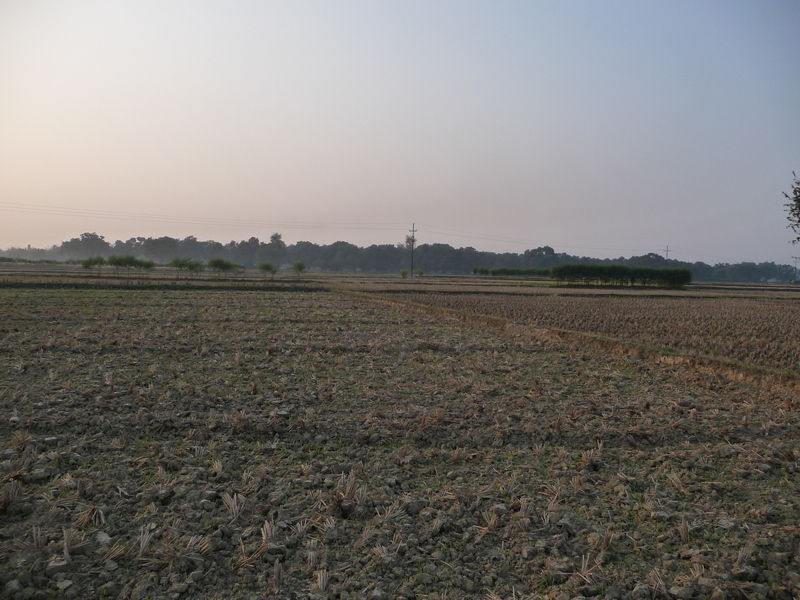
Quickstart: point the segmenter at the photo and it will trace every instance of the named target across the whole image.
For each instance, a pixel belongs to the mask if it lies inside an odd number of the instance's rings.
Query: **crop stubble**
[[[425,294],[392,294],[394,299],[481,315],[500,317],[518,323],[536,327],[596,334],[662,351],[690,356],[706,357],[744,366],[755,366],[775,372],[783,371],[796,376],[800,375],[800,299],[774,297],[696,297],[677,295],[654,296],[642,294],[544,294],[532,295],[512,294],[498,295],[429,293]]]
[[[0,584],[11,597],[59,591],[66,596],[242,598],[274,597],[327,598],[643,597],[647,594],[792,597],[800,580],[797,550],[797,405],[794,395],[758,389],[693,372],[573,347],[533,336],[514,336],[396,307],[327,293],[96,291],[32,291],[0,290],[0,374],[2,512],[0,516]]]

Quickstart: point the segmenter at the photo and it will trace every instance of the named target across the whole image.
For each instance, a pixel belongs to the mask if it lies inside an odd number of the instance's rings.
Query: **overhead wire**
[[[89,217],[129,221],[245,227],[268,227],[289,229],[370,231],[405,231],[407,225],[396,223],[315,222],[303,221],[274,221],[247,219],[232,219],[228,217],[207,217],[160,214],[150,214],[94,209],[87,209],[0,201],[0,210],[33,214],[79,217]],[[546,243],[503,236],[464,231],[433,225],[420,225],[435,233],[438,232],[448,236],[463,239],[519,244],[528,247],[546,245]],[[634,248],[613,248],[564,244],[558,246],[569,248],[610,250],[639,250]]]
[[[547,242],[485,234],[473,232],[467,232],[454,229],[424,224],[420,224],[420,227],[424,227],[435,232],[440,232],[453,237],[472,239],[478,239],[486,241],[493,241],[524,245],[529,248],[533,247],[552,246],[556,245],[562,248],[574,248],[592,250],[640,251],[647,251],[653,249],[650,247],[618,247],[592,246],[558,243],[551,240]]]
[[[24,213],[63,216],[104,218],[117,220],[187,224],[216,225],[243,227],[274,227],[296,229],[329,230],[337,229],[379,231],[404,231],[407,225],[395,223],[333,222],[278,221],[254,219],[234,219],[227,217],[208,217],[137,213],[94,209],[84,209],[0,201],[0,211],[20,212]]]
[[[333,230],[362,231],[382,231],[403,232],[407,230],[407,224],[399,223],[353,222],[278,221],[255,219],[236,219],[228,217],[208,217],[130,212],[98,209],[89,209],[4,201],[0,201],[0,211],[59,216],[78,217],[89,217],[116,220],[201,225],[211,225],[233,227],[266,227],[278,229]],[[462,230],[430,224],[419,223],[418,227],[428,231],[452,238],[516,244],[530,248],[546,246],[556,246],[560,249],[598,250],[621,252],[653,252],[652,247],[623,247],[582,245],[558,242],[551,240],[545,242],[541,241]],[[677,255],[691,256],[712,259],[725,262],[735,262],[728,258],[697,253],[674,246],[671,252]]]

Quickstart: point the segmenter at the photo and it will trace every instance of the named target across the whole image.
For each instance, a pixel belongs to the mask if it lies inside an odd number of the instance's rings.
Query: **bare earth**
[[[797,396],[780,387],[757,387],[710,374],[565,342],[555,333],[531,327],[482,326],[388,302],[325,292],[122,290],[50,290],[21,288],[0,290],[0,598],[357,598],[361,599],[528,598],[791,598],[800,594]]]

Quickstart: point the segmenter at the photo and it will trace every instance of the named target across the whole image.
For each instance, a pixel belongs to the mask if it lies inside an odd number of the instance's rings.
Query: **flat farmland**
[[[90,290],[0,289],[0,593],[10,598],[312,598],[316,599],[571,598],[791,598],[800,592],[797,397],[786,391],[752,386],[684,368],[612,354],[535,334],[523,335],[375,299],[330,292],[124,289]],[[476,311],[511,300],[488,295]]]
[[[679,294],[657,295],[650,293],[609,294],[605,289],[602,294],[557,293],[541,294],[457,294],[437,293],[391,294],[394,299],[471,314],[490,316],[529,326],[561,331],[591,333],[632,345],[678,355],[713,359],[727,364],[758,368],[796,378],[800,372],[800,299],[797,295],[773,294],[722,297]]]

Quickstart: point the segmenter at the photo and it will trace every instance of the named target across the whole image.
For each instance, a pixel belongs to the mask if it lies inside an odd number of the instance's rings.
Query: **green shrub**
[[[549,269],[523,268],[515,268],[499,267],[497,268],[476,268],[472,271],[479,274],[486,275],[508,277],[547,277],[551,274]]]
[[[574,263],[565,263],[554,266],[550,271],[550,277],[560,281],[566,281],[601,284],[630,285],[655,285],[665,287],[680,287],[691,283],[691,270],[687,268],[673,268],[629,267],[622,265],[606,265]]]
[[[101,256],[96,256],[87,258],[81,261],[81,266],[85,269],[89,270],[95,267],[100,267],[106,264],[106,259]]]
[[[258,269],[265,273],[265,279],[267,274],[271,274],[273,280],[275,275],[278,271],[278,268],[270,262],[262,262],[258,264]]]
[[[200,272],[205,268],[203,261],[198,259],[184,258],[176,258],[178,257],[172,259],[167,266],[183,271],[184,270],[191,272],[191,273]]]
[[[106,260],[106,264],[113,267],[118,270],[119,268],[132,269],[132,268],[149,270],[155,268],[155,261],[138,259],[132,255],[112,255]]]
[[[207,264],[207,267],[219,273],[233,273],[241,271],[245,269],[240,265],[229,260],[217,257],[209,260]]]

